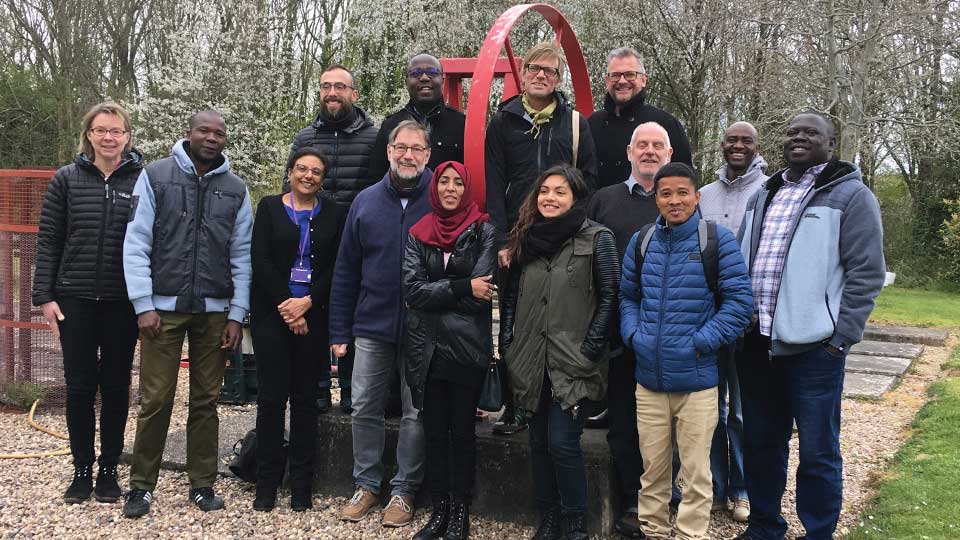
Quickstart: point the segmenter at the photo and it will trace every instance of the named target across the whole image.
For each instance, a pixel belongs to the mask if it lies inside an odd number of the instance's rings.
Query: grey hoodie
[[[739,231],[747,203],[752,195],[757,191],[768,177],[766,173],[767,163],[762,156],[756,155],[744,174],[732,180],[727,178],[727,165],[720,167],[716,172],[717,180],[701,188],[700,208],[704,219],[714,221],[735,233]]]

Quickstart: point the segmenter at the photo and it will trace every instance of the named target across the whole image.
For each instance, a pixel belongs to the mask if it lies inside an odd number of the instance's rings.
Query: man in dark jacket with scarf
[[[641,56],[636,50],[628,47],[614,49],[609,53],[607,71],[604,76],[607,91],[603,109],[595,111],[588,120],[597,150],[598,164],[598,176],[597,189],[617,184],[630,175],[631,166],[625,152],[635,128],[642,123],[655,122],[666,128],[673,150],[671,161],[692,165],[691,151],[684,127],[674,116],[646,102],[648,95],[646,88],[647,77]]]
[[[431,54],[421,53],[410,58],[407,64],[405,74],[405,82],[410,99],[404,108],[388,116],[383,122],[373,150],[369,172],[371,183],[379,181],[388,170],[387,145],[388,136],[397,125],[406,120],[416,120],[429,130],[432,147],[427,165],[432,171],[437,164],[449,161],[463,162],[463,148],[465,116],[462,112],[443,103],[442,96],[443,71],[439,60]]]
[[[863,182],[857,165],[834,158],[835,133],[832,121],[818,113],[800,113],[791,120],[783,134],[783,156],[789,167],[774,174],[748,202],[741,229],[741,249],[747,262],[756,301],[755,327],[745,336],[743,352],[737,356],[744,424],[744,461],[746,485],[751,507],[747,530],[737,538],[755,540],[782,540],[788,527],[781,513],[781,502],[786,484],[790,437],[796,424],[799,441],[799,464],[796,475],[796,511],[809,540],[832,540],[842,506],[842,459],[840,451],[841,404],[846,356],[851,346],[859,342],[885,277],[881,215],[877,198]]]
[[[487,127],[485,145],[486,205],[491,221],[497,230],[498,259],[500,267],[507,267],[510,263],[505,241],[518,217],[519,209],[540,174],[554,165],[567,163],[579,168],[591,192],[596,186],[596,157],[593,140],[586,118],[574,113],[574,108],[557,88],[563,76],[565,60],[562,50],[555,42],[543,42],[532,47],[524,57],[521,73],[523,93],[502,103]],[[523,414],[517,414],[508,400],[507,408],[493,430],[498,433],[509,434],[526,427],[526,420]],[[578,121],[579,139],[576,156],[573,152],[574,120]]]
[[[373,146],[378,134],[378,130],[362,108],[354,105],[358,98],[355,79],[351,71],[339,64],[328,66],[322,73],[320,79],[320,110],[312,123],[299,131],[291,144],[290,155],[304,147],[313,147],[322,151],[330,159],[330,168],[324,172],[323,191],[327,197],[348,208],[358,193],[376,182],[368,178]],[[353,362],[353,348],[338,363],[338,380],[340,388],[340,408],[347,414],[351,409],[351,378]],[[331,407],[330,384],[330,359],[324,358],[319,382],[318,405],[320,412],[326,412]]]
[[[427,190],[433,173],[425,166],[430,157],[430,137],[423,125],[411,120],[400,123],[390,134],[389,145],[391,169],[379,182],[358,195],[348,214],[334,272],[330,303],[330,344],[334,355],[342,358],[351,342],[356,346],[353,388],[352,438],[356,492],[342,512],[341,519],[356,522],[362,520],[377,502],[383,477],[384,415],[391,375],[397,365],[405,310],[402,295],[401,265],[409,228],[431,210]],[[391,481],[392,494],[383,514],[383,526],[394,527],[407,526],[412,520],[414,497],[423,478],[424,436],[417,409],[413,405],[409,386],[401,379],[402,411],[396,455],[398,471]]]

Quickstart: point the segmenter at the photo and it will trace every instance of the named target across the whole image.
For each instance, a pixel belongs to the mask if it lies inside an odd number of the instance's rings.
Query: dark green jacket
[[[586,220],[578,233],[551,259],[540,258],[512,271],[510,283],[501,306],[501,352],[507,365],[516,405],[529,411],[537,411],[545,370],[551,382],[553,397],[567,411],[584,399],[601,401],[606,394],[607,376],[607,352],[611,328],[609,324],[616,304],[620,271],[614,237],[610,229]]]

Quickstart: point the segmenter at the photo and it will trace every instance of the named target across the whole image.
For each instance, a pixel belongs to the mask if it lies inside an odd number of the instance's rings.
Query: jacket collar
[[[619,116],[628,115],[643,107],[647,97],[647,90],[645,87],[636,95],[620,108]],[[604,108],[607,112],[613,115],[617,115],[616,109],[617,105],[613,98],[610,95],[608,91],[605,95]]]
[[[427,166],[421,174],[419,179],[410,199],[417,199],[425,192],[426,187],[430,185],[433,175],[433,171]],[[390,170],[388,170],[380,181],[392,198],[399,199],[399,194],[390,182]]]
[[[142,169],[144,160],[142,154],[139,150],[134,148],[123,157],[115,171],[111,174],[111,178],[118,174],[121,174],[130,171]],[[93,160],[81,152],[75,157],[74,161],[77,166],[83,169],[102,175],[102,171],[97,168]]]
[[[529,116],[522,104],[522,94],[519,94],[501,103],[500,110],[523,118],[529,122]],[[557,106],[554,117],[557,118],[561,114],[565,113],[570,106],[569,101],[561,91],[555,91],[553,95],[557,102]]]
[[[768,164],[761,155],[757,154],[747,169],[743,174],[732,180],[727,178],[727,173],[728,165],[725,164],[716,170],[716,176],[718,181],[722,181],[726,186],[731,187],[736,185],[741,187],[752,183],[765,174]]]
[[[676,239],[686,238],[692,234],[696,234],[700,219],[699,214],[699,210],[695,210],[694,212],[687,221],[679,225],[673,226],[668,225],[662,215],[658,216],[656,220],[656,225],[658,229],[662,231],[671,230]]]
[[[182,139],[175,143],[172,150],[172,154],[178,166],[186,173],[199,176],[193,162],[186,149],[189,143],[187,139]],[[203,176],[207,177],[223,173],[228,172],[230,168],[230,164],[228,159],[225,154],[221,153],[219,163]]]
[[[836,185],[843,182],[853,180],[858,181],[862,181],[862,174],[858,167],[853,163],[834,158],[828,164],[820,173],[814,183],[813,189],[818,190]],[[784,181],[783,177],[787,169],[782,169],[768,179],[765,185],[766,189],[771,192],[775,192],[782,186]]]
[[[351,134],[366,127],[374,125],[367,112],[360,107],[354,105],[355,119],[350,125],[342,129],[342,131]],[[322,130],[327,129],[332,129],[331,126],[327,125],[323,117],[321,112],[318,112],[311,124],[316,128]]]

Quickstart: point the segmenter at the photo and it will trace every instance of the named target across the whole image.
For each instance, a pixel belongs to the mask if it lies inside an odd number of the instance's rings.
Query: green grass
[[[916,289],[908,289],[891,286],[885,288],[878,298],[876,306],[870,318],[872,322],[925,327],[952,328],[960,326],[960,293],[943,290],[935,291]]]
[[[894,459],[892,469],[881,482],[876,497],[865,510],[857,527],[847,536],[847,540],[890,539],[901,540],[946,540],[960,538],[960,472],[960,386],[960,377],[950,377],[936,382],[930,387],[931,400],[919,412],[913,426],[914,435],[900,450]],[[951,364],[960,368],[960,347],[954,351]]]

